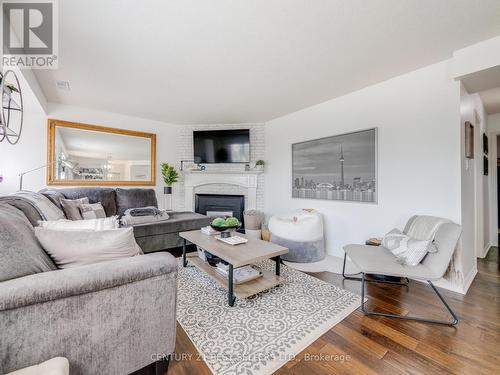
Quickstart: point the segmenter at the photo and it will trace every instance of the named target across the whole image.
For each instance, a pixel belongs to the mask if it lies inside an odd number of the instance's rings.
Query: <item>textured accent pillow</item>
[[[398,229],[393,229],[384,236],[381,245],[391,251],[397,258],[397,262],[404,265],[414,266],[419,264],[429,252],[432,253],[437,252],[437,249],[431,240],[418,240],[410,237],[402,232]]]
[[[415,266],[419,264],[425,257],[429,252],[436,252],[437,249],[431,240],[420,240],[409,238],[407,244],[407,250],[397,255],[397,262],[403,265],[411,266]]]
[[[82,216],[84,220],[103,218],[107,218],[103,207],[101,203],[99,201],[98,203],[90,204],[81,204],[79,208]]]
[[[398,229],[393,229],[384,236],[382,240],[381,245],[389,250],[394,253],[399,251],[398,249],[402,248],[405,252],[407,243],[408,237]]]
[[[89,204],[89,199],[86,197],[82,198],[73,200],[67,199],[61,199],[60,201],[67,219],[72,220],[83,220],[82,213],[81,215],[80,208],[81,204]]]
[[[69,220],[45,221],[39,221],[39,225],[43,228],[47,229],[62,230],[74,230],[95,231],[115,229],[119,228],[118,216],[112,216],[112,217],[84,220],[75,221]]]
[[[142,251],[136,242],[134,237],[133,228],[122,228],[109,230],[97,231],[67,230],[56,230],[37,227],[35,230],[35,234],[41,245],[50,256],[58,267],[63,269],[98,263],[139,255]]]

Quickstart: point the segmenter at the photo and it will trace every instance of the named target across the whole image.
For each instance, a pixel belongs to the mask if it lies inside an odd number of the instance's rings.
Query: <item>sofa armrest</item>
[[[170,273],[175,277],[177,273],[177,261],[170,253],[156,253],[155,254],[143,255],[74,268],[45,272],[1,282],[0,293],[0,311],[8,310],[59,299],[98,291]]]

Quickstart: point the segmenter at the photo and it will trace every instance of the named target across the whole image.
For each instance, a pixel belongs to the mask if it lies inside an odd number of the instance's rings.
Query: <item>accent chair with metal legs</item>
[[[421,263],[415,266],[410,266],[399,264],[396,257],[387,249],[381,246],[353,245],[348,245],[344,247],[345,255],[349,257],[354,264],[361,270],[361,278],[355,278],[349,275],[342,274],[348,279],[356,279],[361,281],[362,307],[361,305],[362,312],[366,315],[387,317],[450,325],[456,325],[458,322],[458,318],[431,281],[439,280],[443,276],[447,269],[460,237],[462,231],[459,225],[452,223],[445,223],[440,226],[435,235],[434,239],[434,243],[438,250],[436,253],[428,253]],[[408,279],[414,279],[426,281],[437,295],[446,309],[452,316],[452,320],[438,320],[419,317],[407,316],[370,311],[367,310],[364,300],[365,294],[365,283],[370,281],[385,282],[380,280],[370,280],[365,278],[366,274],[375,274],[398,277]],[[395,283],[398,284],[407,285],[407,283]],[[344,272],[345,270],[345,258],[344,260]]]

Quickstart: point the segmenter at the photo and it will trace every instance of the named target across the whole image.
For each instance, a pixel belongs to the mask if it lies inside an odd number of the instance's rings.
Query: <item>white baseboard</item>
[[[477,274],[477,264],[475,264],[473,268],[465,278],[464,280],[463,291],[464,296],[467,292],[474,279]]]
[[[493,248],[493,244],[489,243],[488,246],[487,244],[483,250],[483,254],[477,257],[482,259],[486,257],[488,253],[491,248],[492,246]]]
[[[447,280],[443,278],[433,283],[436,286],[454,292],[464,295],[466,294],[475,277],[477,274],[477,265],[474,265],[473,269],[470,270],[468,274],[464,279],[463,285],[454,284]],[[417,281],[426,282],[422,280],[415,280]]]

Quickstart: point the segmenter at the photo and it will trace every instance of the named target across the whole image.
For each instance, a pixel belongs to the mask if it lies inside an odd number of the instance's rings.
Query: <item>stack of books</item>
[[[248,239],[240,236],[234,235],[230,237],[224,238],[219,235],[216,235],[215,237],[216,239],[233,246],[235,245],[247,243],[248,241]]]
[[[253,280],[258,278],[262,276],[262,272],[257,266],[253,265],[249,265],[240,267],[233,270],[233,284],[239,284]],[[229,265],[222,263],[218,263],[215,269],[217,273],[227,279],[228,273]]]

